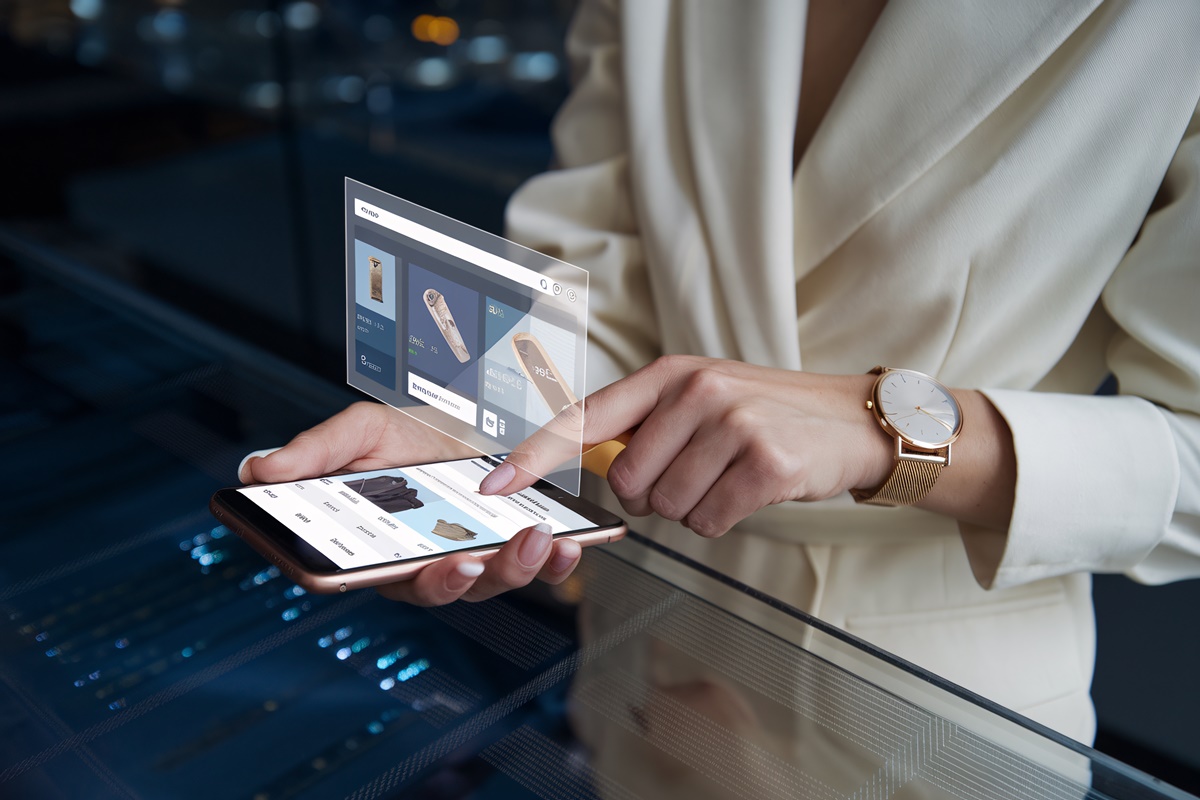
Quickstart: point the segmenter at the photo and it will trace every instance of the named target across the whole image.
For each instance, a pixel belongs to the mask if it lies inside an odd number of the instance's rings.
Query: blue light
[[[332,635],[321,637],[318,641],[318,646],[321,648],[327,648],[333,643],[334,639]]]
[[[185,647],[180,653],[183,658],[190,658],[195,652],[192,647]]]
[[[384,670],[389,668],[399,660],[407,656],[409,652],[409,648],[400,648],[378,658],[376,663],[377,669]]]
[[[407,681],[415,677],[430,667],[428,659],[421,659],[410,664],[397,673],[396,679],[401,682]]]
[[[556,77],[559,72],[559,60],[553,53],[545,52],[532,52],[530,53],[519,53],[513,59],[510,65],[510,70],[513,77],[519,80],[534,82],[546,82]]]
[[[381,690],[387,691],[391,689],[395,686],[396,682],[394,678],[388,677],[380,682],[379,686]]]
[[[284,621],[292,621],[298,618],[301,612],[298,608],[293,607],[285,610],[281,616]]]
[[[471,40],[467,48],[467,56],[470,61],[480,64],[498,64],[508,56],[508,43],[506,39],[500,36],[492,35],[484,35]]]
[[[367,730],[372,734],[377,735],[383,733],[384,729],[383,724],[377,721],[374,721],[367,726]]]
[[[46,657],[53,658],[60,654],[60,649],[56,647],[57,648],[52,648],[45,651]]]
[[[262,585],[279,576],[280,573],[277,567],[272,566],[259,572],[254,575],[252,580],[255,585]]]
[[[124,649],[129,646],[130,642],[127,638],[121,638],[114,643],[114,646],[118,649]]]
[[[294,30],[308,30],[313,28],[320,22],[320,10],[318,6],[307,0],[302,0],[291,4],[284,9],[284,24]]]
[[[81,19],[90,21],[98,18],[101,14],[103,6],[101,0],[72,0],[69,4],[70,9],[75,15]]]
[[[339,660],[345,660],[351,656],[353,651],[348,647],[343,647],[337,651],[336,656]]]
[[[349,637],[353,631],[353,627],[343,627],[334,632],[334,636],[335,640],[342,641]]]
[[[363,637],[356,641],[351,647],[353,653],[357,654],[361,652],[369,646],[371,642],[370,637]]]
[[[179,41],[184,37],[187,31],[187,18],[182,12],[171,9],[162,9],[154,15],[151,25],[155,34],[163,41]]]

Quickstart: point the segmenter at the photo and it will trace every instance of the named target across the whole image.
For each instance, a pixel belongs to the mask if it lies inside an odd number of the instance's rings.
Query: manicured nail
[[[545,556],[552,543],[551,528],[543,523],[539,523],[527,534],[518,551],[518,562],[527,567],[533,567],[538,565]]]
[[[551,558],[549,564],[550,570],[557,573],[564,571],[574,563],[578,558],[580,554],[580,546],[576,543],[567,541],[560,544],[555,553]]]
[[[461,591],[473,583],[475,579],[483,573],[485,567],[482,562],[475,560],[459,562],[453,571],[446,578],[446,589],[452,592]]]
[[[516,475],[515,467],[508,462],[504,462],[486,476],[481,482],[478,493],[485,495],[497,494],[507,486]]]
[[[266,457],[283,448],[281,447],[274,447],[265,449],[257,450],[247,454],[240,463],[238,469],[238,477],[241,482],[246,483],[251,477],[247,470],[249,462],[253,459]]]

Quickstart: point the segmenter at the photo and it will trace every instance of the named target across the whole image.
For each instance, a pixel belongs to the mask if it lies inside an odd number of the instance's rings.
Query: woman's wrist
[[[952,464],[943,471],[933,489],[917,507],[950,516],[960,521],[995,530],[1006,530],[1010,521],[1015,494],[1016,476],[1016,458],[1012,435],[1004,418],[981,392],[974,390],[952,390],[963,411],[963,432],[953,446]]]

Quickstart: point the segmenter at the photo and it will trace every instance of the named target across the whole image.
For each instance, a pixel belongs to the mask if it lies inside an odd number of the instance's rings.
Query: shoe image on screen
[[[346,486],[388,513],[393,513],[422,508],[424,504],[417,496],[417,490],[409,486],[405,478],[390,476],[380,476],[372,478],[347,482]]]
[[[423,294],[424,301],[444,338],[459,362],[466,363],[471,357],[443,295],[434,289],[427,289]]]
[[[432,531],[434,535],[454,541],[470,541],[474,540],[478,537],[477,533],[466,528],[462,524],[448,522],[442,519],[438,519]]]
[[[569,384],[563,377],[538,339],[531,334],[522,332],[514,335],[510,340],[518,361],[527,379],[550,409],[553,414],[557,414],[568,406],[578,401],[569,388]]]
[[[373,256],[369,256],[368,260],[370,264],[369,275],[370,299],[381,302],[384,300],[383,293],[383,265],[381,260]]]

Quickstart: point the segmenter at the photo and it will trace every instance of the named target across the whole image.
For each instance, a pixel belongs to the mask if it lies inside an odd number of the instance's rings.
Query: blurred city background
[[[342,178],[353,178],[498,234],[507,197],[528,177],[552,164],[548,126],[569,85],[562,43],[576,0],[203,0],[0,0],[0,297],[16,297],[32,268],[66,285],[87,273],[172,310],[184,326],[195,319],[337,385],[345,382]],[[1200,692],[1194,690],[1200,642],[1178,618],[1196,608],[1196,584],[1146,589],[1111,575],[1096,580],[1101,649],[1095,688],[1101,727],[1098,748],[1195,792],[1198,788]],[[15,442],[30,426],[29,396],[0,386],[0,438]],[[15,304],[0,315],[0,357],[26,358],[30,327]]]
[[[125,280],[317,373],[339,380],[344,373],[342,178],[350,176],[495,233],[501,232],[504,201],[525,178],[549,166],[548,123],[568,90],[562,50],[574,0],[297,0],[293,2],[102,0],[5,0],[0,6],[0,120],[7,190],[0,201],[0,214],[12,231]]]

